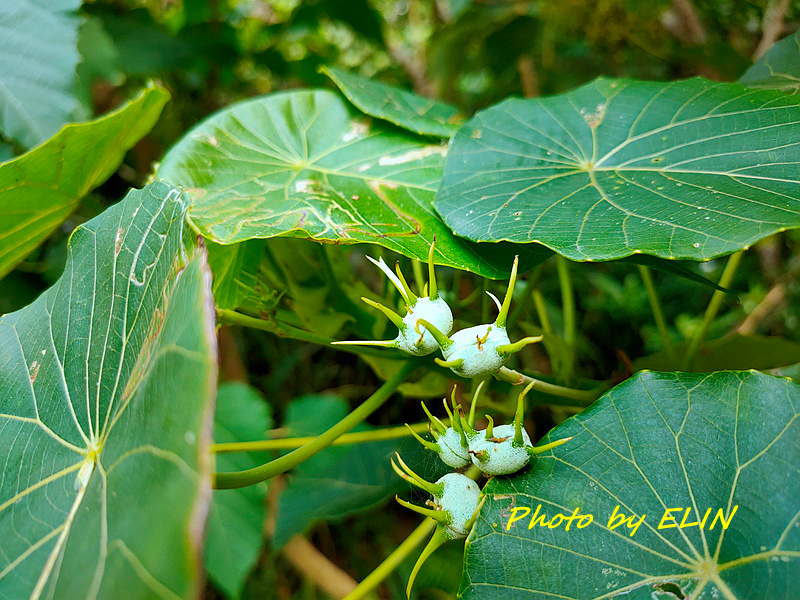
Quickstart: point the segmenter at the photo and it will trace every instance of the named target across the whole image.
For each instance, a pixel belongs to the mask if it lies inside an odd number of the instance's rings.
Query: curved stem
[[[244,487],[258,483],[290,469],[301,463],[330,445],[333,441],[363,421],[386,401],[396,389],[418,366],[414,363],[406,363],[393,377],[388,380],[366,400],[359,406],[335,425],[310,442],[283,456],[258,467],[239,472],[223,473],[213,473],[212,486],[216,489],[230,489]]]
[[[577,401],[579,407],[584,407],[589,405],[601,395],[606,388],[590,390],[582,390],[560,386],[539,380],[514,370],[503,367],[493,375],[496,379],[518,385],[534,383],[533,389],[536,391]]]
[[[665,322],[658,295],[649,268],[643,265],[637,265],[641,277],[645,286],[648,298],[659,333],[661,337],[664,348],[671,362],[675,364],[675,356],[674,351]]]
[[[365,597],[371,592],[387,577],[419,546],[427,539],[438,523],[430,518],[426,518],[398,547],[349,594],[342,600],[360,600]]]
[[[694,357],[705,339],[708,329],[715,318],[723,300],[727,294],[718,290],[714,292],[704,315],[700,328],[694,334],[681,364],[681,370],[687,370],[691,367]],[[719,281],[719,286],[723,288],[728,288],[737,270],[745,251],[738,251],[730,256]]]
[[[332,442],[331,446],[365,443],[406,437],[415,433],[423,433],[428,431],[429,424],[426,422],[417,424],[383,428],[360,432],[348,433],[344,434]],[[243,442],[221,443],[212,445],[211,449],[212,453],[226,453],[264,451],[298,448],[316,439],[316,436],[296,437],[272,439]]]
[[[430,518],[426,518],[399,546],[348,595],[342,600],[360,600],[365,597],[376,588],[385,579],[420,545],[425,542],[432,531],[436,528],[437,522]],[[465,474],[473,480],[477,480],[481,475],[480,469],[472,465]]]

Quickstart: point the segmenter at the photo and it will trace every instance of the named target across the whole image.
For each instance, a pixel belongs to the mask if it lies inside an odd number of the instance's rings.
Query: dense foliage
[[[282,0],[24,0],[0,2],[0,330],[0,598],[403,598],[478,598],[703,598],[792,600],[800,596],[800,311],[800,95],[800,7],[785,1],[673,1]],[[555,514],[594,516],[590,524],[565,530]],[[444,480],[469,490],[467,504],[454,504]],[[514,466],[490,467],[489,452],[504,448]],[[431,552],[418,574],[414,564],[432,533]],[[391,501],[393,495],[427,517],[424,521]],[[670,508],[677,526],[660,528]]]

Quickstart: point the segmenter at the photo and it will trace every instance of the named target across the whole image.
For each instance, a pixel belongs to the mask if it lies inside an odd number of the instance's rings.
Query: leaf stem
[[[727,294],[717,290],[713,294],[708,306],[704,314],[702,322],[699,328],[692,337],[685,355],[681,364],[681,370],[685,371],[690,369],[697,352],[704,341],[708,330],[711,324],[715,318],[723,300]],[[735,275],[744,253],[744,251],[739,251],[730,255],[719,281],[719,286],[727,289]]]
[[[310,442],[279,458],[258,467],[239,472],[221,473],[214,473],[212,485],[215,489],[230,489],[243,487],[255,484],[291,469],[327,447],[336,439],[363,421],[383,404],[403,381],[417,368],[417,364],[410,362],[403,365],[396,374],[389,379],[358,407],[335,425]]]
[[[574,400],[578,402],[578,406],[582,408],[589,405],[601,395],[608,388],[605,386],[591,390],[582,390],[560,386],[539,380],[514,370],[503,367],[494,374],[495,379],[508,382],[514,385],[520,385],[534,383],[532,390],[539,392]]]
[[[556,255],[556,264],[559,282],[561,290],[564,334],[564,340],[568,348],[567,359],[563,367],[561,376],[564,381],[569,381],[572,377],[574,367],[576,351],[576,325],[574,295],[569,269],[570,268],[569,261],[560,255]]]
[[[228,309],[217,308],[217,321],[225,324],[249,327],[269,332],[281,337],[294,339],[315,344],[329,346],[333,348],[354,354],[360,354],[387,358],[391,358],[391,350],[379,349],[362,346],[331,345],[332,339],[309,332],[273,318],[264,319],[250,316]]]
[[[343,600],[360,600],[365,597],[376,588],[385,579],[419,546],[426,540],[436,527],[437,522],[431,518],[426,518],[388,557],[350,592]],[[480,470],[473,465],[465,474],[475,480],[481,475]]]
[[[670,339],[661,307],[658,294],[653,281],[650,269],[643,265],[637,265],[641,277],[645,287],[648,298],[653,314],[663,345],[672,364],[675,364],[676,360],[673,346]]]
[[[305,436],[301,437],[294,437],[230,443],[220,443],[212,445],[211,449],[212,453],[229,453],[277,450],[298,448],[314,440],[317,436]],[[330,446],[355,444],[394,439],[410,436],[412,430],[416,433],[423,433],[428,431],[429,424],[425,422],[406,426],[389,427],[360,432],[347,433],[342,435],[332,442]]]

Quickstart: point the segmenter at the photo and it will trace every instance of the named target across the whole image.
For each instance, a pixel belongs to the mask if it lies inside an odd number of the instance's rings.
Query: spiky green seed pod
[[[430,420],[429,429],[436,441],[432,442],[425,440],[409,427],[409,431],[423,446],[437,453],[445,464],[455,469],[460,469],[470,464],[470,455],[468,449],[468,442],[462,422],[463,417],[460,412],[455,399],[456,387],[454,386],[451,395],[452,410],[448,407],[447,400],[443,398],[443,404],[452,425],[448,428],[438,419],[431,414],[423,402],[421,403],[423,408]]]
[[[405,313],[402,317],[388,307],[366,298],[361,300],[384,313],[398,329],[398,336],[392,340],[346,341],[332,342],[336,344],[357,345],[369,345],[396,348],[415,356],[427,356],[438,349],[438,344],[431,333],[416,326],[419,320],[423,320],[433,325],[438,331],[448,334],[453,328],[453,315],[451,309],[438,293],[433,262],[433,255],[435,244],[435,237],[429,253],[429,269],[430,277],[425,296],[417,297],[411,290],[397,265],[394,273],[381,257],[378,261],[368,256],[367,258],[387,276],[400,293],[405,303]]]
[[[421,318],[416,321],[416,330],[421,332],[423,327],[426,332],[432,334],[441,349],[444,360],[436,359],[438,365],[450,368],[457,375],[467,378],[485,377],[493,374],[506,364],[513,353],[517,352],[527,345],[541,341],[541,336],[523,338],[517,342],[511,343],[506,330],[506,322],[517,274],[519,257],[515,257],[507,292],[502,306],[494,296],[490,294],[498,307],[499,313],[495,323],[474,326],[457,332],[450,337],[444,332],[436,328],[435,324]]]

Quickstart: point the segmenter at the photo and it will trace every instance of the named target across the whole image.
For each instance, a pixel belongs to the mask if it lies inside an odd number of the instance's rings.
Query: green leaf
[[[206,566],[212,580],[231,598],[239,599],[245,579],[254,566],[263,544],[262,530],[265,513],[266,482],[234,490],[214,491],[206,538]],[[219,385],[214,430],[215,443],[226,443],[261,440],[265,439],[267,430],[273,426],[270,407],[253,387],[237,382],[230,382]],[[268,453],[220,453],[216,455],[216,471],[238,471],[255,467],[269,460]]]
[[[28,148],[38,145],[52,135],[67,122],[78,107],[75,91],[76,67],[80,59],[77,47],[80,21],[75,13],[80,5],[80,0],[71,0],[55,4],[39,0],[15,0],[0,3],[0,56],[0,131]]]
[[[741,249],[773,233],[800,226],[800,205],[796,169],[800,156],[800,144],[797,140],[800,109],[795,100],[778,91],[750,89],[739,84],[714,83],[700,78],[668,83],[600,79],[567,94],[539,99],[510,99],[479,113],[458,131],[451,145],[435,207],[457,235],[477,241],[538,242],[573,260],[609,260],[642,253],[670,259],[706,260]]]
[[[749,86],[778,89],[787,94],[797,94],[800,90],[800,31],[787,37],[775,44],[765,53],[763,57],[750,67],[738,81]]]
[[[438,477],[443,475],[446,468],[433,453],[424,450],[411,436],[404,438],[330,447],[298,466],[287,478],[287,485],[281,492],[273,542],[276,547],[282,546],[295,534],[302,533],[312,524],[319,521],[339,521],[351,514],[374,507],[398,492],[410,487],[391,470],[390,458],[396,451],[400,451],[405,461],[422,476],[435,480],[426,470],[436,471]],[[294,400],[287,410],[286,424],[292,436],[318,435],[346,416],[349,411],[347,404],[340,398],[334,396],[310,395]],[[366,424],[360,424],[352,432],[368,431],[374,428]],[[431,468],[421,469],[423,460]]]
[[[718,598],[728,600],[791,600],[800,595],[800,530],[797,526],[800,491],[800,418],[800,387],[792,381],[751,371],[704,374],[642,372],[611,390],[590,407],[552,430],[542,443],[574,435],[567,444],[539,456],[531,466],[512,477],[495,477],[483,490],[487,500],[465,548],[465,571],[459,598],[512,600],[525,598],[665,600],[679,598]],[[557,513],[571,515],[576,508],[594,520],[583,528],[552,520]],[[610,530],[608,521],[615,508],[636,521],[644,519],[637,529],[625,524]],[[658,528],[667,508],[682,508],[663,524],[698,523],[711,508],[705,526]],[[538,505],[551,527],[528,527]],[[720,510],[730,522],[725,530],[717,519]],[[513,507],[522,519],[508,525]],[[526,517],[523,506],[532,510]]]
[[[150,85],[134,99],[119,109],[92,122],[68,125],[44,144],[15,159],[0,165],[0,278],[8,273],[13,266],[45,239],[76,207],[82,197],[112,174],[118,167],[127,151],[152,128],[169,96],[164,88]]]
[[[509,273],[515,248],[510,245],[481,246],[455,237],[430,206],[441,177],[445,146],[372,123],[332,91],[310,90],[279,93],[229,106],[194,128],[166,155],[159,170],[159,176],[186,189],[195,202],[190,217],[206,237],[223,244],[282,235],[339,243],[373,242],[410,257],[426,261],[431,242],[437,237],[435,262],[492,278],[503,278]],[[527,269],[546,259],[550,252],[536,246],[520,259]]]
[[[449,139],[456,131],[463,118],[458,113],[458,109],[452,105],[420,96],[410,91],[349,73],[343,70],[334,68],[323,68],[323,72],[330,77],[340,90],[355,106],[368,115],[388,121],[398,126],[419,134]]]
[[[209,264],[214,275],[213,290],[215,302],[218,307],[224,309],[237,309],[256,284],[258,268],[264,253],[264,242],[260,240],[251,240],[246,242],[225,246],[211,242],[209,244]]]
[[[742,335],[734,333],[722,338],[705,343],[695,357],[689,370],[696,372],[704,372],[728,370],[743,370],[748,369],[765,370],[783,367],[800,362],[800,344],[782,338],[758,335]],[[669,358],[669,354],[664,351],[635,360],[633,366],[635,370],[648,369],[670,370],[677,369],[681,358],[690,345],[688,341],[676,345],[674,349],[677,359],[674,364]]]
[[[0,482],[0,596],[7,598],[85,598],[110,599],[194,598],[201,581],[200,542],[210,494],[209,451],[211,415],[216,384],[216,352],[211,283],[204,252],[185,225],[186,204],[180,191],[159,182],[129,193],[124,200],[73,231],[63,277],[30,306],[0,318],[0,445],[4,450],[4,474]]]

